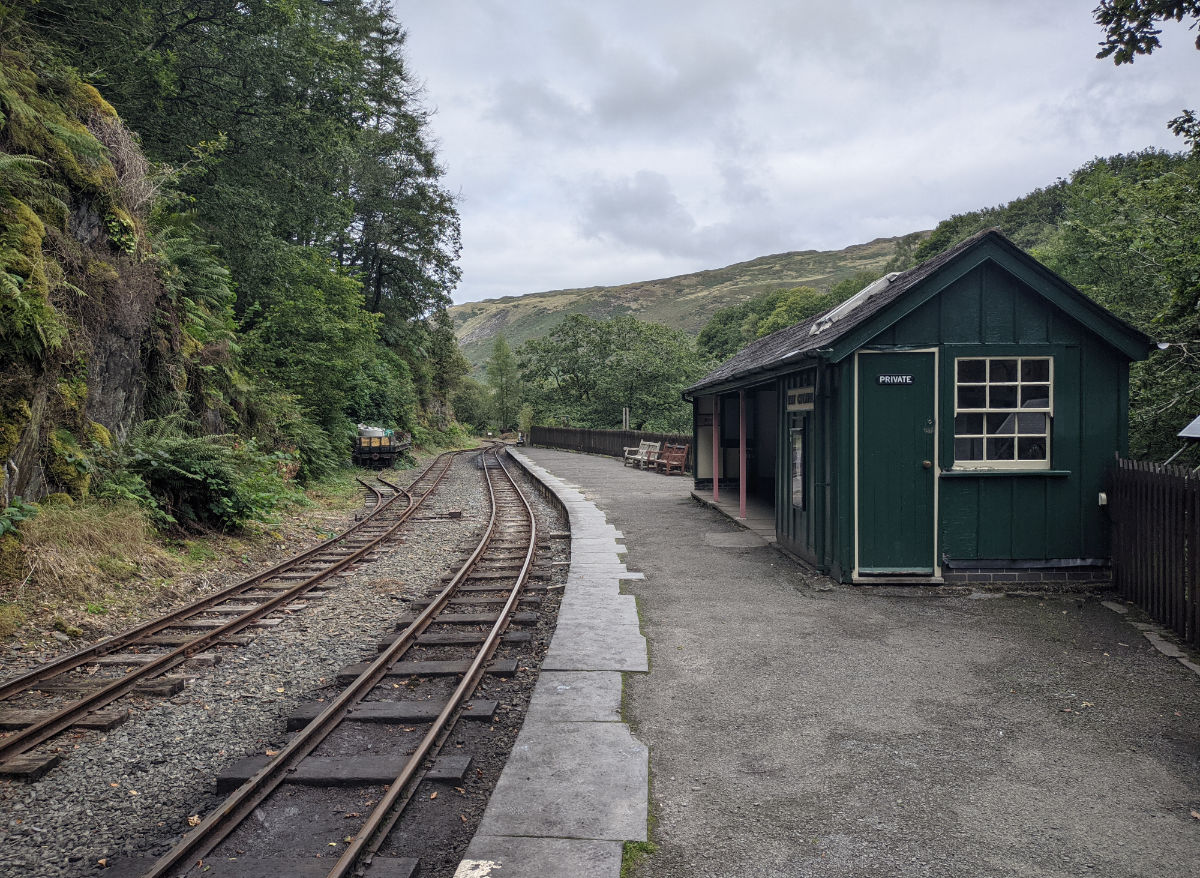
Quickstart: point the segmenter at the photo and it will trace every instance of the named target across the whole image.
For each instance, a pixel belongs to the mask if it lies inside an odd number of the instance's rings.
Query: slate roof
[[[942,268],[988,238],[997,239],[1018,253],[1024,253],[996,228],[980,231],[921,264],[898,275],[883,289],[870,296],[827,328],[814,335],[810,333],[811,327],[839,306],[835,306],[820,314],[756,340],[683,392],[688,397],[704,389],[733,383],[742,384],[757,373],[766,373],[813,355],[819,350],[828,348],[850,332],[880,312]],[[1071,287],[1077,297],[1085,302],[1089,308],[1141,338],[1145,338],[1140,332],[1104,310]]]

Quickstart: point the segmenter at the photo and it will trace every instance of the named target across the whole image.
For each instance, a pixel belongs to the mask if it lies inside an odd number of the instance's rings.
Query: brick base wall
[[[1056,567],[1058,568],[1005,569],[963,568],[943,569],[943,581],[948,584],[984,584],[993,583],[999,585],[1028,584],[1036,586],[1065,587],[1085,585],[1111,585],[1112,578],[1111,567]]]

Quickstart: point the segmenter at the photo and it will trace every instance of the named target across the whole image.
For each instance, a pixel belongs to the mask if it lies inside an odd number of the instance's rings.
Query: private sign
[[[878,384],[883,385],[911,385],[914,383],[912,374],[884,374],[878,376]]]

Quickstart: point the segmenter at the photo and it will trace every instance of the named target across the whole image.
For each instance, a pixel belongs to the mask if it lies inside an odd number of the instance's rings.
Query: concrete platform
[[[761,537],[692,499],[692,480],[632,470],[609,458],[534,448],[524,454],[576,488],[567,489],[614,541],[619,530],[628,552],[572,570],[572,596],[557,637],[553,663],[563,668],[590,655],[604,670],[547,670],[530,724],[553,723],[558,738],[531,737],[529,751],[557,763],[567,742],[593,739],[567,726],[609,726],[619,704],[613,678],[622,677],[624,717],[654,754],[651,766],[655,851],[627,870],[628,878],[1060,878],[1083,875],[1130,878],[1195,875],[1200,856],[1200,695],[1200,681],[1180,660],[1163,654],[1125,617],[1084,596],[1031,595],[985,600],[965,589],[887,589],[840,585],[784,558]],[[493,853],[512,868],[479,875],[615,876],[619,844],[581,817],[543,811],[538,823],[572,839],[478,836],[469,853],[484,860]],[[595,607],[605,607],[631,638],[606,656],[581,628]],[[654,667],[650,674],[619,672],[639,661],[626,607],[633,594]],[[626,765],[610,819],[620,835],[631,776]],[[507,814],[488,825],[509,834],[531,830],[521,815]],[[552,769],[519,756],[512,764],[536,778]],[[624,566],[646,573],[643,580],[625,579]],[[613,734],[606,753],[624,753]]]
[[[562,500],[571,521],[571,560],[558,622],[524,723],[476,833],[456,873],[456,878],[501,878],[512,875],[546,878],[619,878],[624,842],[647,839],[649,766],[647,748],[633,736],[621,718],[622,673],[649,671],[646,643],[641,631],[634,597],[620,592],[621,581],[642,578],[619,559],[626,548],[616,541],[623,536],[587,498],[516,451],[513,456]]]

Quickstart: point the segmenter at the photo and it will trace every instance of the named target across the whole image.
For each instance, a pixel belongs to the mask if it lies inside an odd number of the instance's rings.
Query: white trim
[[[942,575],[939,552],[940,514],[940,464],[939,457],[940,435],[940,348],[935,346],[932,350],[934,355],[934,395],[933,418],[934,423],[932,467],[933,483],[933,538],[932,543],[934,576],[941,581]]]
[[[859,560],[860,544],[859,510],[859,483],[858,476],[860,451],[859,446],[859,407],[860,381],[859,358],[862,351],[855,351],[852,387],[853,421],[853,456],[852,469],[853,513],[853,555],[852,580],[859,576],[860,564]]]
[[[954,415],[977,414],[984,417],[984,432],[979,435],[972,433],[964,438],[980,438],[984,443],[984,459],[960,461],[953,456],[950,469],[954,471],[1034,471],[1051,469],[1051,457],[1053,453],[1053,430],[1055,399],[1055,356],[1051,354],[1026,355],[1016,354],[1010,355],[967,354],[954,356],[953,373]],[[995,414],[1043,414],[1046,418],[1046,458],[1034,460],[1017,458],[1002,460],[986,460],[987,446],[986,417]],[[990,393],[987,389],[992,386],[990,364],[994,360],[1017,360],[1017,378],[1015,382],[994,382],[1002,386],[1014,386],[1019,390],[1026,384],[1048,384],[1048,398],[1046,407],[1022,408],[1018,396],[1016,408],[980,407],[960,408],[958,390],[961,385],[985,388],[985,403],[990,401]],[[1046,381],[1024,381],[1021,377],[1021,368],[1025,360],[1045,360],[1048,364],[1048,377]],[[960,361],[979,360],[985,364],[984,380],[960,382],[958,374]],[[1012,433],[1014,455],[1018,453],[1020,432]],[[956,426],[953,431],[953,439],[959,439]]]
[[[932,577],[902,577],[907,581],[941,582],[942,570],[938,554],[938,531],[940,499],[939,457],[940,347],[925,348],[861,349],[854,352],[853,403],[854,408],[853,429],[853,533],[854,553],[851,582],[884,581],[889,577],[863,579],[860,569],[860,511],[859,507],[860,427],[859,411],[860,405],[860,380],[859,357],[864,354],[933,354],[933,406],[932,503]]]

